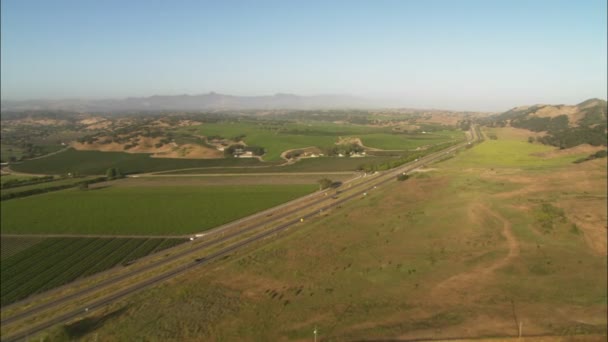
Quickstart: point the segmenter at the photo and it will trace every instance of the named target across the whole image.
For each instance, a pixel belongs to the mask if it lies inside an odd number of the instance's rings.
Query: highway
[[[43,331],[57,324],[64,323],[76,318],[88,315],[131,294],[177,276],[198,267],[219,259],[247,246],[295,226],[328,210],[362,197],[387,183],[396,181],[396,176],[413,170],[429,163],[442,159],[448,154],[480,139],[479,130],[475,126],[470,128],[470,136],[468,141],[429,155],[394,169],[354,179],[341,186],[339,197],[329,196],[327,191],[316,193],[280,206],[221,227],[206,234],[205,241],[197,241],[189,242],[190,248],[184,248],[162,259],[134,269],[132,272],[111,276],[92,285],[66,294],[49,301],[34,305],[9,316],[5,314],[8,308],[24,307],[33,301],[27,299],[3,308],[0,323],[4,329],[11,325],[33,320],[34,322],[27,325],[27,329],[13,332],[6,336],[2,335],[2,341],[20,341]],[[72,305],[83,302],[72,309],[53,317],[36,319],[37,317]],[[134,280],[130,285],[106,294],[117,284]],[[104,292],[103,296],[91,299],[86,298],[98,292]],[[174,263],[179,263],[168,270],[163,269]]]

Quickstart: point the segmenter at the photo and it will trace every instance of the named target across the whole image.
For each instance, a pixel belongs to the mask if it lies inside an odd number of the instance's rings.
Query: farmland
[[[526,335],[581,335],[593,339],[606,334],[607,283],[606,274],[606,163],[600,159],[578,164],[559,154],[549,157],[536,155],[540,146],[533,145],[526,149],[505,129],[495,131],[498,137],[491,148],[477,150],[488,142],[464,151],[449,160],[433,165],[434,171],[414,174],[409,180],[371,192],[367,197],[313,219],[273,241],[249,250],[235,253],[229,258],[139,294],[91,318],[104,321],[103,325],[90,328],[78,322],[55,330],[50,336],[69,340],[76,329],[85,338],[94,336],[106,340],[120,340],[132,338],[244,340],[302,340],[310,338],[315,327],[323,340],[476,338],[482,336],[517,336],[519,328]],[[162,330],[145,322],[162,322]]]
[[[89,131],[78,131],[79,124],[74,123],[74,135],[64,134],[61,139],[71,137],[78,140],[74,147],[58,153],[35,159],[25,159],[11,164],[11,169],[17,172],[36,174],[67,175],[103,175],[108,168],[116,168],[125,174],[144,173],[196,168],[235,168],[274,167],[285,162],[281,156],[284,151],[313,147],[327,156],[340,154],[335,150],[340,146],[344,149],[353,144],[361,144],[380,155],[383,149],[404,153],[419,148],[465,139],[463,132],[451,126],[425,124],[421,126],[382,126],[347,124],[316,121],[296,121],[290,120],[249,117],[247,118],[217,119],[197,125],[179,126],[157,127],[153,118],[134,118],[113,120],[115,131],[102,128]],[[213,139],[221,139],[227,148],[232,145],[244,144],[253,149],[257,148],[262,159],[252,158],[233,158],[231,154],[221,159],[222,153],[210,144]],[[357,161],[335,162],[331,159],[323,159],[327,166],[315,170],[353,170]],[[43,143],[36,145],[36,156],[47,153]],[[176,157],[175,151],[182,151],[184,155],[180,158]],[[188,157],[186,151],[199,151]],[[293,167],[304,171],[307,165]],[[51,133],[44,131],[38,132],[43,136]],[[23,143],[25,133],[18,140]],[[30,132],[31,127],[25,127],[25,131]]]
[[[356,171],[362,165],[366,163],[381,163],[398,159],[398,157],[392,156],[385,156],[381,157],[351,158],[330,157],[326,157],[303,159],[294,164],[284,165],[279,165],[264,167],[247,168],[243,167],[225,168],[197,168],[162,172],[162,174],[200,174],[229,173],[255,174],[253,173],[268,173],[273,172],[278,173],[301,172],[321,172],[344,171]]]
[[[134,154],[119,152],[79,151],[71,149],[64,152],[40,159],[28,160],[21,163],[12,165],[11,168],[19,172],[43,174],[65,174],[69,173],[83,175],[103,175],[108,168],[117,168],[123,173],[132,173],[149,172],[198,167],[256,166],[261,163],[256,159],[184,159],[152,158],[147,154]]]
[[[170,235],[187,234],[206,230],[296,198],[314,191],[318,188],[318,184],[293,184],[291,185],[253,185],[245,187],[233,185],[195,187],[191,186],[153,186],[119,187],[108,186],[87,190],[70,189],[3,202],[1,209],[2,233],[69,234],[159,235]]]
[[[125,265],[137,259],[181,243],[186,239],[106,238],[20,238],[2,237],[2,244],[3,254],[0,260],[0,274],[2,279],[1,290],[2,306],[6,305],[36,293],[48,290],[86,276],[100,272],[120,264]],[[4,248],[12,249],[12,253],[4,255]]]
[[[37,178],[32,176],[26,175],[25,175],[4,174],[0,176],[0,183],[3,187],[5,183],[18,180],[19,181],[33,180]]]
[[[0,190],[1,195],[5,195],[33,190],[67,186],[92,180],[95,177],[80,177],[76,178],[72,178],[58,179],[51,181],[43,182],[35,184],[8,188]]]
[[[360,138],[365,146],[373,148],[395,150],[404,150],[413,149],[422,146],[444,142],[453,139],[462,139],[462,133],[455,131],[446,131],[430,132],[426,134],[412,133],[398,133],[386,128],[351,125],[342,125],[327,123],[289,124],[239,123],[230,122],[226,123],[210,123],[201,125],[198,129],[200,134],[207,136],[218,136],[229,138],[242,136],[244,141],[249,145],[260,146],[266,149],[265,160],[270,161],[279,160],[282,152],[287,150],[314,146],[324,149],[332,146],[342,138],[353,137]],[[197,127],[189,127],[188,131],[193,131]]]

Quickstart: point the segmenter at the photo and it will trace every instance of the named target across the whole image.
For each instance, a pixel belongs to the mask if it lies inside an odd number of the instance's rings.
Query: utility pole
[[[316,326],[315,327],[315,328],[313,332],[314,336],[314,342],[318,341],[317,340],[317,334],[318,332]]]

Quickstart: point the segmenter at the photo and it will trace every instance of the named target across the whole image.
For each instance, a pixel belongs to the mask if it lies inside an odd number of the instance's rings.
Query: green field
[[[203,187],[182,186],[168,187],[164,186],[148,187],[109,187],[86,190],[70,189],[12,200],[3,202],[1,208],[1,225],[2,233],[46,233],[144,235],[167,235],[186,234],[203,231],[288,201],[314,191],[319,187],[315,184],[298,184],[294,185],[209,186]]]
[[[385,133],[371,134],[367,134],[360,136],[364,145],[369,147],[390,150],[412,150],[422,146],[438,144],[453,140],[464,140],[464,135],[462,131],[439,131],[425,134],[389,134]]]
[[[0,194],[4,195],[8,194],[28,191],[36,189],[45,189],[55,187],[65,186],[74,184],[93,179],[96,177],[79,177],[77,178],[69,178],[53,180],[54,181],[42,182],[37,184],[18,186],[0,190]]]
[[[44,240],[43,237],[13,237],[9,238],[4,238],[0,239],[0,261],[4,259],[20,252]]]
[[[32,180],[38,178],[36,177],[24,175],[6,174],[0,176],[0,184],[4,185],[7,182],[13,180]]]
[[[263,158],[268,161],[279,160],[282,152],[287,150],[315,146],[321,148],[332,147],[340,138],[359,137],[366,146],[374,148],[396,150],[404,150],[413,149],[420,146],[445,142],[454,139],[460,139],[464,137],[462,131],[439,131],[426,134],[418,134],[396,133],[387,128],[343,124],[317,123],[298,124],[294,123],[278,125],[273,125],[266,123],[254,123],[229,122],[225,123],[211,123],[198,126],[199,133],[206,136],[220,136],[226,138],[231,138],[244,135],[243,140],[249,145],[264,147],[267,151]],[[195,129],[191,127],[187,130]]]
[[[66,174],[70,173],[81,175],[105,175],[107,168],[117,168],[123,173],[134,173],[151,172],[186,168],[203,167],[221,167],[250,166],[261,165],[257,159],[184,159],[152,158],[147,154],[134,154],[118,152],[80,151],[71,149],[48,157],[27,161],[17,164],[11,165],[12,169],[19,172],[43,174]]]
[[[148,339],[171,340],[313,340],[313,330],[318,330],[318,339],[326,341],[373,340],[465,339],[517,336],[520,321],[524,336],[556,336],[557,340],[604,340],[607,332],[607,261],[604,248],[596,248],[594,239],[606,241],[606,163],[600,159],[576,165],[561,156],[551,158],[529,155],[544,146],[524,148],[517,140],[499,136],[499,140],[462,151],[447,161],[432,165],[433,171],[413,175],[409,180],[378,188],[365,197],[312,219],[270,241],[263,242],[210,265],[200,272],[191,272],[173,281],[142,292],[91,318],[56,329],[50,336],[63,340],[77,337],[110,340]],[[104,325],[90,326],[90,321],[103,321]],[[147,322],[163,322],[161,329]]]
[[[3,254],[5,247],[20,251],[4,256],[0,259],[1,291],[1,302],[3,306],[35,294],[105,270],[120,264],[126,264],[142,257],[176,245],[185,241],[184,239],[106,238],[53,238],[39,239],[2,237]]]
[[[337,140],[337,136],[326,132],[317,133],[317,135],[311,134],[295,134],[283,133],[276,127],[265,124],[241,123],[230,122],[228,123],[215,123],[205,124],[198,127],[200,134],[207,136],[220,136],[229,139],[241,135],[245,135],[244,140],[248,145],[264,147],[266,149],[266,153],[263,158],[268,161],[279,160],[282,152],[291,149],[309,147],[309,146],[326,147],[332,146]],[[294,129],[294,127],[289,127],[285,129]]]
[[[24,151],[20,148],[3,144],[0,144],[0,158],[2,162],[6,162],[10,161],[11,157],[15,158],[17,160],[22,157]]]
[[[468,166],[505,167],[540,168],[572,163],[576,159],[586,156],[585,154],[570,155],[557,158],[550,158],[545,159],[533,156],[534,153],[540,153],[554,150],[556,148],[544,145],[532,144],[521,141],[493,140],[489,140],[472,150],[470,156],[461,164]]]
[[[325,157],[302,159],[293,164],[282,166],[274,166],[251,168],[201,168],[182,170],[170,171],[162,174],[199,174],[232,173],[254,174],[257,173],[279,173],[302,172],[321,172],[356,171],[362,165],[368,163],[375,163],[380,164],[384,162],[398,159],[398,157],[392,156],[384,157],[345,158],[335,157]]]

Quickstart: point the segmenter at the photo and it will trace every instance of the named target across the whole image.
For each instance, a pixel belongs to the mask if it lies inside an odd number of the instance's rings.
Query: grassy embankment
[[[50,334],[57,340],[91,336],[110,341],[137,338],[185,340],[194,339],[241,340],[303,340],[312,338],[312,331],[317,326],[320,339],[339,340],[397,338],[411,339],[422,338],[517,336],[520,323],[525,335],[543,335],[606,334],[607,283],[606,278],[606,164],[600,160],[571,164],[579,155],[560,154],[549,158],[530,155],[550,151],[550,147],[528,143],[511,135],[509,129],[494,130],[498,138],[462,152],[450,160],[434,165],[435,171],[420,173],[406,181],[373,191],[363,199],[327,213],[254,250],[240,252],[212,265],[141,293],[92,317],[55,330]]]

